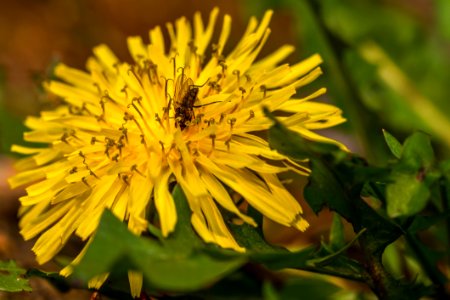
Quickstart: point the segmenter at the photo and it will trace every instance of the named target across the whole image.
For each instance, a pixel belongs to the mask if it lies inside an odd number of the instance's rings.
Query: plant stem
[[[326,275],[334,276],[350,280],[359,282],[366,283],[367,279],[365,276],[361,275],[350,274],[346,274],[335,271],[317,268],[315,267],[305,267],[301,268],[296,269],[301,270],[319,274]]]
[[[361,238],[360,241],[361,248],[363,252],[363,264],[366,270],[370,277],[367,283],[376,295],[381,299],[389,299],[394,298],[390,296],[391,291],[388,287],[388,282],[393,280],[392,276],[387,272],[381,262],[381,257],[382,253],[372,253],[367,249],[366,245],[365,238]]]

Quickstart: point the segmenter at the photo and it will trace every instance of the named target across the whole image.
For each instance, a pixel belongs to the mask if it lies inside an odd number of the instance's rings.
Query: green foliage
[[[403,148],[400,142],[391,134],[388,131],[384,130],[383,129],[383,133],[386,143],[388,146],[391,152],[396,158],[400,159],[400,158],[402,154]]]
[[[247,225],[229,225],[237,240],[246,239],[248,248],[246,253],[241,254],[206,244],[195,234],[190,224],[190,212],[185,196],[177,186],[173,195],[177,206],[178,220],[175,232],[165,239],[140,238],[130,233],[125,226],[109,212],[105,212],[93,241],[80,264],[75,267],[74,277],[87,281],[95,276],[114,270],[123,275],[127,270],[142,271],[148,287],[160,291],[176,291],[183,292],[195,290],[206,286],[220,279],[246,262],[252,262],[259,263],[271,269],[294,268],[302,268],[311,264],[310,260],[314,252],[312,248],[308,248],[301,251],[291,252],[279,247],[272,246],[265,241],[257,228]],[[152,231],[158,231],[153,226]]]
[[[407,238],[415,252],[421,259],[435,283],[440,284],[444,282],[441,274],[435,267],[436,261],[431,259],[428,253],[416,239],[405,231],[407,227],[395,220],[386,218],[386,213],[381,210],[376,210],[365,202],[362,197],[364,186],[371,185],[377,190],[375,183],[383,182],[387,184],[386,195],[379,191],[378,197],[384,198],[387,203],[387,214],[391,205],[405,200],[404,190],[397,190],[396,194],[391,191],[391,187],[404,184],[403,178],[396,178],[392,184],[392,175],[397,176],[399,172],[419,172],[424,173],[424,177],[433,164],[434,156],[428,137],[421,133],[415,133],[405,141],[398,162],[389,174],[383,169],[370,166],[364,160],[349,153],[345,153],[337,147],[330,144],[322,144],[306,140],[295,133],[288,130],[273,117],[268,115],[275,123],[269,131],[269,141],[272,147],[284,154],[296,159],[310,158],[310,166],[312,171],[309,182],[305,189],[305,198],[316,213],[326,206],[346,219],[352,225],[355,232],[359,232],[359,244],[364,256],[362,260],[354,262],[346,261],[347,266],[353,265],[363,269],[363,278],[379,297],[393,299],[416,299],[431,292],[430,289],[421,285],[403,281],[393,278],[384,267],[381,261],[381,257],[386,247],[403,235]],[[338,222],[334,220],[331,233],[330,244],[335,243],[336,237],[341,235]],[[391,135],[385,134],[394,151],[399,151],[399,145]],[[422,195],[417,196],[417,191],[410,191],[410,205],[418,204],[414,200]],[[322,262],[334,258],[333,254],[327,256],[323,255],[316,262]],[[422,180],[431,186],[439,177],[434,175],[428,180]],[[408,211],[418,212],[417,207],[409,207]],[[426,202],[421,204],[420,210],[424,208]],[[345,248],[337,252],[344,252]]]
[[[437,17],[438,28],[440,32],[447,41],[449,41],[450,39],[450,2],[445,0],[436,0],[435,3],[435,10]]]
[[[393,166],[391,176],[393,183],[388,184],[387,189],[387,212],[389,216],[394,217],[412,215],[422,210],[425,206],[430,196],[430,191],[429,186],[433,184],[438,178],[430,169],[434,160],[434,154],[430,142],[429,137],[422,133],[415,133],[404,142],[401,155],[397,164]]]
[[[275,289],[272,285],[268,284],[264,284],[264,291],[263,295],[265,300],[299,299],[313,299],[322,300],[331,299],[335,293],[340,289],[332,284],[328,282],[322,280],[316,279],[310,278],[312,279],[294,279],[288,280],[281,290],[277,291]]]
[[[123,223],[118,220],[108,210],[104,213],[102,220],[92,243],[81,262],[75,269],[74,276],[87,281],[95,276],[114,270],[124,272],[130,270],[142,271],[146,284],[152,288],[164,291],[190,291],[202,288],[214,282],[242,265],[245,259],[234,254],[219,256],[196,246],[199,242],[199,238],[195,235],[188,221],[190,214],[186,200],[179,189],[175,189],[174,198],[176,202],[178,217],[178,221],[175,233],[165,240],[144,239],[131,234]]]
[[[31,291],[32,289],[29,284],[28,280],[23,276],[27,271],[19,267],[18,267],[14,261],[0,261],[0,291],[14,292],[25,291]]]

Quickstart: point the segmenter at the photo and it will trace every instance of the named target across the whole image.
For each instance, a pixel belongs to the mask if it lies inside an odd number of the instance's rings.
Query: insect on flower
[[[185,129],[195,117],[194,108],[197,108],[220,102],[221,101],[216,101],[209,103],[201,105],[194,105],[195,101],[196,102],[199,91],[199,88],[203,87],[208,81],[208,80],[202,85],[195,85],[192,79],[188,77],[184,74],[184,69],[182,68],[182,74],[178,76],[176,81],[175,88],[174,97],[175,123],[176,127],[180,127],[181,131]]]
[[[184,130],[186,127],[192,120],[195,116],[193,108],[198,95],[199,87],[194,85],[193,79],[189,78],[183,73],[177,77],[175,88],[174,96],[175,118],[175,122],[176,126],[179,126],[181,130]]]

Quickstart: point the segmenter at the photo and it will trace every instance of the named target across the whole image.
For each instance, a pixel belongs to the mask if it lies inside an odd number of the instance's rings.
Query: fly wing
[[[183,74],[182,74],[177,77],[174,94],[175,104],[178,106],[182,105],[183,102],[186,101],[186,96],[189,92],[190,86],[193,86],[194,84],[192,79]]]

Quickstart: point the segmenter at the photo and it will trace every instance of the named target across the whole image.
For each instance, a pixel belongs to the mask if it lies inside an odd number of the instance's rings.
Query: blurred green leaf
[[[132,270],[141,271],[144,276],[144,280],[149,286],[158,290],[183,291],[197,290],[214,282],[236,269],[246,261],[244,257],[236,255],[213,255],[200,249],[195,249],[196,237],[188,233],[193,229],[182,221],[177,225],[176,232],[163,243],[154,240],[136,236],[129,232],[126,226],[112,215],[110,211],[105,211],[93,241],[79,265],[75,267],[74,276],[86,281],[97,275],[116,270]],[[177,187],[173,194],[178,209],[179,202],[186,201],[181,191]],[[180,215],[180,220],[191,215],[190,214]],[[187,241],[186,236],[180,235],[185,234],[192,239]]]
[[[450,148],[450,136],[446,130],[449,126],[450,107],[447,100],[450,96],[449,90],[444,88],[450,76],[450,58],[447,45],[421,19],[395,5],[385,2],[353,0],[342,1],[338,0],[309,1],[316,3],[327,32],[334,38],[335,44],[344,49],[344,63],[353,81],[353,89],[357,91],[367,108],[377,113],[383,126],[391,126],[393,130],[402,130],[406,132],[413,130],[423,130],[430,131]],[[448,1],[443,0],[436,3],[441,27],[448,22]]]
[[[425,206],[430,196],[430,191],[424,182],[418,179],[416,174],[407,173],[399,171],[395,171],[391,174],[395,181],[394,183],[388,185],[386,190],[387,200],[387,212],[390,217],[409,216],[420,212]]]
[[[437,267],[438,260],[443,257],[446,253],[440,253],[432,249],[419,240],[416,235],[408,233],[405,234],[406,241],[407,240],[410,247],[412,248],[417,259],[421,263],[420,268],[425,271],[426,275],[430,278],[433,283],[437,285],[439,289],[443,289],[443,286],[448,280],[444,274]],[[444,295],[446,291],[440,291],[441,294]]]
[[[450,182],[450,159],[446,160],[444,160],[440,162],[439,163],[439,168],[447,180]]]
[[[401,248],[400,242],[399,244],[400,239],[395,242],[387,246],[382,256],[382,260],[383,264],[390,273],[396,278],[401,278],[402,276],[402,264],[404,264],[404,257],[402,257],[401,250],[400,246]]]
[[[322,18],[325,22],[326,28],[345,41],[350,44],[354,44],[370,36],[396,44],[404,44],[413,41],[417,34],[418,26],[414,20],[406,14],[387,6],[373,1],[359,0],[349,0],[345,1],[335,0],[319,0],[322,14]]]
[[[427,129],[427,125],[420,119],[409,103],[403,100],[401,95],[390,87],[387,83],[382,80],[378,74],[378,66],[369,62],[360,55],[356,49],[350,49],[345,52],[343,60],[352,82],[352,86],[358,94],[365,107],[378,115],[378,123],[384,127],[388,127],[400,131],[411,131],[418,128]]]
[[[333,299],[334,294],[339,291],[339,288],[333,284],[324,280],[313,278],[294,278],[287,280],[281,288],[277,291],[273,285],[267,282],[263,285],[263,295],[265,300],[292,299],[305,299],[324,300]]]
[[[265,266],[270,269],[277,270],[288,268],[292,268],[303,269],[308,266],[308,261],[311,257],[314,251],[314,248],[308,248],[293,252],[285,251],[281,251],[268,253],[254,252],[249,252],[248,255],[252,261],[263,264]]]
[[[26,272],[25,270],[17,266],[14,261],[10,260],[11,261],[0,261],[0,291],[12,292],[29,291],[33,291],[29,284],[28,279],[25,279],[24,276]]]
[[[311,278],[296,278],[288,281],[283,287],[279,293],[279,299],[303,299],[326,300],[331,299],[332,297],[339,289],[338,287],[331,283],[323,280]]]
[[[42,278],[48,281],[49,282],[60,291],[62,292],[66,292],[70,290],[70,285],[66,278],[56,272],[48,272],[33,268],[27,271],[26,274],[27,277],[31,277],[33,276]]]
[[[450,41],[450,2],[447,0],[435,0],[434,6],[435,12],[435,14],[437,18],[438,28],[440,32],[444,37],[448,41]]]
[[[320,18],[320,13],[321,1],[297,0],[284,0],[287,9],[292,13],[295,18],[301,48],[307,55],[315,53],[319,53],[325,62],[321,66],[324,71],[323,79],[326,83],[330,99],[343,109],[348,122],[343,126],[348,126],[355,133],[359,143],[358,146],[364,147],[364,152],[368,155],[369,159],[379,160],[385,157],[383,141],[379,133],[379,119],[372,113],[364,107],[359,98],[359,96],[350,79],[348,71],[342,61],[342,58],[348,49],[347,45],[338,40],[328,32],[324,26],[324,20]]]
[[[442,214],[435,215],[429,216],[424,216],[418,215],[414,216],[414,219],[410,226],[406,229],[412,234],[414,234],[420,231],[426,230],[440,222],[450,217],[450,212],[447,211]]]
[[[434,160],[434,153],[429,136],[421,132],[415,132],[409,137],[405,140],[403,147],[403,151],[401,157],[401,165],[410,169],[416,171],[420,169],[428,169],[433,164]]]
[[[383,129],[383,134],[385,138],[385,140],[391,152],[396,158],[400,158],[403,150],[403,148],[400,142],[392,135],[387,131]]]
[[[337,250],[343,248],[345,245],[345,236],[344,227],[341,218],[336,212],[333,216],[333,219],[330,231],[329,238],[329,245],[331,249],[336,251]]]
[[[280,300],[283,298],[280,298],[276,290],[271,283],[266,281],[263,285],[263,299],[266,300]]]
[[[261,279],[254,275],[258,270],[256,269],[251,271],[241,269],[227,276],[215,284],[205,289],[175,299],[193,299],[198,300],[202,299],[209,300],[259,300],[263,298],[263,293]]]
[[[387,212],[390,217],[410,216],[423,210],[427,203],[431,195],[430,186],[439,179],[439,174],[435,172],[431,169],[435,159],[429,136],[420,132],[416,132],[406,139],[399,162],[393,168],[391,175],[393,182],[389,184],[386,189]]]

